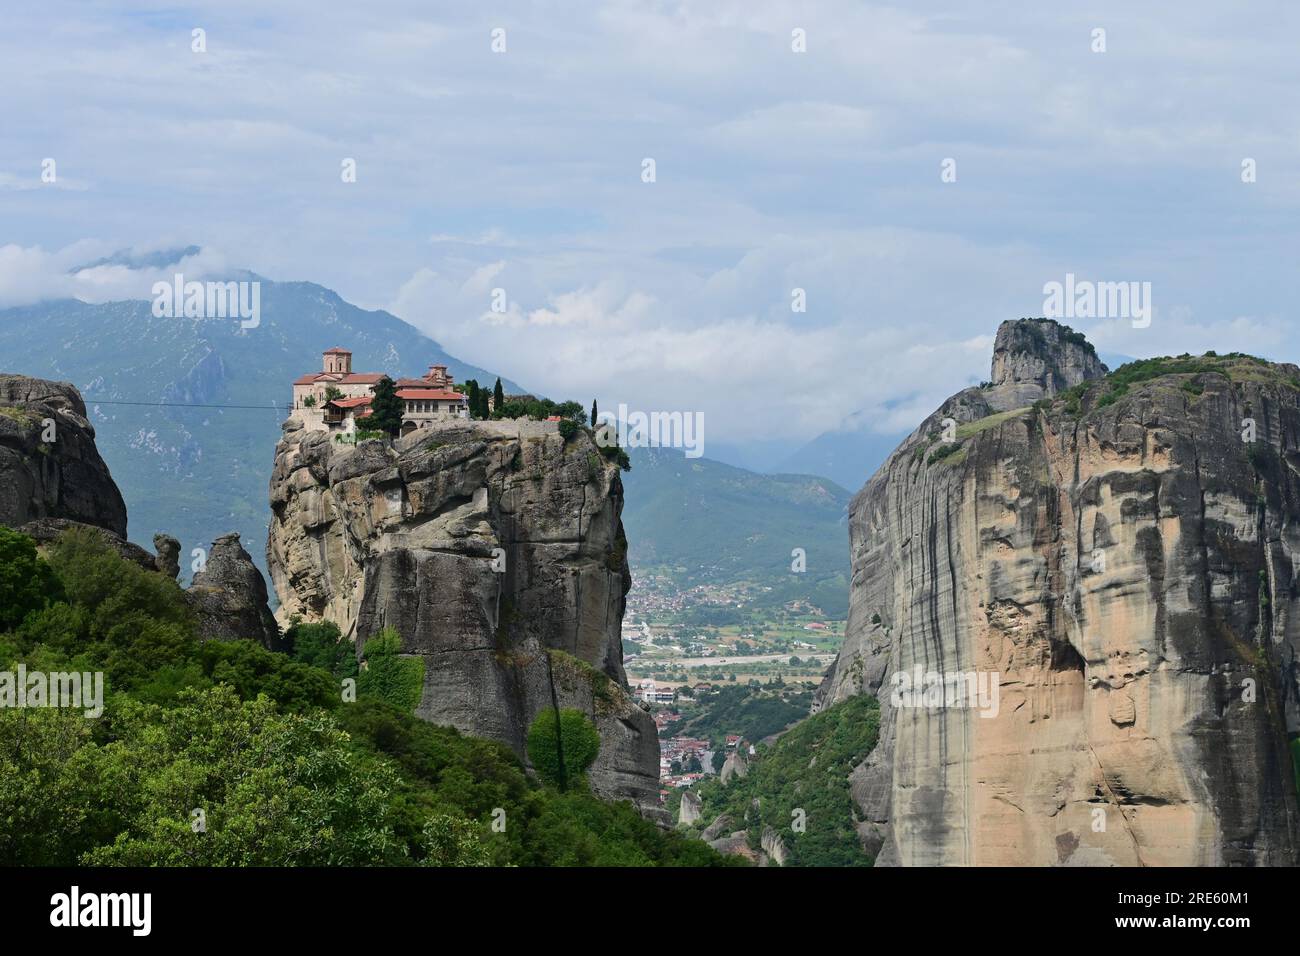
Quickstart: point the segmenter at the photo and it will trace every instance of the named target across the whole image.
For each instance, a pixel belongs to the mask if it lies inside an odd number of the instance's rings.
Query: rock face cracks
[[[386,626],[398,630],[404,653],[423,657],[425,678],[418,716],[506,742],[526,760],[526,729],[544,707],[577,707],[594,719],[603,744],[589,775],[593,790],[602,796],[631,799],[651,814],[658,806],[658,744],[653,721],[626,693],[620,629],[630,577],[621,520],[622,488],[617,466],[607,461],[583,429],[565,439],[555,423],[448,421],[388,444],[374,440],[352,447],[289,423],[277,448],[271,491],[273,517],[268,540],[268,567],[281,604],[281,623],[297,614],[307,621],[331,619],[360,644]]]
[[[42,519],[61,519],[102,528],[123,540],[127,534],[127,515],[125,503],[96,447],[94,427],[89,422],[81,395],[72,384],[0,373],[0,525],[17,528]]]
[[[882,864],[1159,865],[1295,865],[1300,854],[1296,783],[1289,746],[1300,726],[1296,653],[1300,638],[1300,369],[1237,356],[1168,360],[1136,380],[1100,380],[1105,370],[1079,336],[1049,321],[1005,322],[997,336],[991,386],[956,394],[909,436],[855,498],[851,507],[852,586],[847,640],[818,693],[818,707],[861,693],[879,694],[882,702],[882,741],[851,779],[864,843]],[[996,699],[982,701],[952,689],[910,698],[895,692],[929,676],[995,675]]]

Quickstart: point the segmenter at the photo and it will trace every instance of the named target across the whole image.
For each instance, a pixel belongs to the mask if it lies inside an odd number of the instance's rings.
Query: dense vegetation
[[[368,669],[357,676],[352,655],[330,626],[297,624],[288,634],[297,657],[267,651],[251,642],[203,642],[177,583],[123,559],[94,531],[68,532],[41,558],[29,539],[0,527],[0,597],[8,614],[0,629],[0,670],[101,672],[105,683],[103,715],[92,719],[73,708],[0,708],[0,861],[21,865],[333,865],[338,864],[699,865],[721,861],[706,845],[655,828],[628,803],[604,803],[580,787],[562,793],[531,778],[508,747],[425,723],[409,714],[409,671],[396,666],[381,680],[365,680],[365,674],[398,660],[382,638],[366,646]],[[356,675],[355,703],[340,689]]]
[[[879,705],[874,697],[857,696],[816,714],[780,737],[770,748],[762,748],[751,761],[748,776],[731,779],[726,785],[712,779],[699,787],[703,814],[694,830],[711,824],[722,812],[732,816],[735,829],[746,829],[751,847],[758,849],[764,827],[771,827],[780,834],[790,854],[786,866],[870,866],[874,860],[863,852],[854,827],[855,811],[847,780],[850,770],[867,757],[876,744],[879,730]],[[802,820],[803,832],[795,829]]]
[[[747,684],[719,686],[701,695],[689,715],[679,724],[671,725],[667,733],[708,739],[716,745],[724,743],[727,734],[738,734],[750,741],[758,741],[784,730],[808,714],[812,693],[798,685],[772,685],[765,688],[754,681]]]
[[[1222,375],[1234,384],[1250,381],[1300,389],[1300,379],[1289,375],[1280,367],[1261,358],[1238,352],[1219,355],[1212,351],[1202,356],[1196,357],[1189,354],[1142,359],[1127,363],[1099,380],[1081,383],[1059,394],[1054,400],[1045,399],[1035,404],[1041,408],[1051,407],[1054,403],[1063,403],[1067,414],[1077,417],[1093,409],[1106,407],[1121,399],[1135,386],[1170,376],[1178,376],[1177,386],[1195,397],[1204,392],[1203,375]]]

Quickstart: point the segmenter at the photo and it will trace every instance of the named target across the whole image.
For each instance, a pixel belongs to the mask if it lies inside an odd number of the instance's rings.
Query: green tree
[[[392,379],[385,375],[376,383],[370,405],[371,413],[367,420],[367,427],[383,432],[391,436],[396,436],[401,431],[404,404],[396,393],[396,386]]]
[[[598,422],[598,408],[596,399],[593,399],[590,416],[590,424],[592,428],[595,428]]]
[[[389,630],[371,639],[357,702],[340,701],[338,677],[326,670],[348,646],[331,625],[295,625],[292,649],[305,661],[243,641],[199,641],[193,614],[176,582],[125,560],[94,530],[75,530],[50,545],[47,560],[59,598],[26,615],[15,630],[0,635],[0,666],[24,660],[30,669],[105,671],[104,713],[94,722],[70,708],[0,708],[0,861],[23,865],[522,865],[732,865],[704,843],[661,831],[626,802],[604,802],[582,785],[563,793],[539,783],[506,745],[430,724],[410,714],[423,683],[423,662],[400,654],[398,634]],[[576,711],[541,725],[545,740],[532,746],[542,764],[547,743],[577,780],[598,754],[599,738],[587,719]],[[492,828],[500,810],[509,824],[502,833]]]
[[[504,392],[500,378],[497,377],[493,390],[493,406],[494,410],[498,411],[502,410],[505,404]]]
[[[316,623],[305,623],[295,615],[285,633],[286,650],[295,660],[326,671],[339,678],[356,677],[358,671],[355,650],[351,641],[343,640],[338,626],[329,620]]]
[[[555,710],[547,707],[537,717],[529,728],[527,743],[529,759],[543,780],[566,789],[585,772],[599,754],[600,738],[595,727],[582,711],[569,708],[559,710],[558,730]]]
[[[51,568],[37,553],[34,541],[25,535],[0,527],[0,632],[14,628],[31,612],[41,610],[61,597],[61,587]]]
[[[479,397],[480,389],[476,380],[468,379],[462,387],[463,394],[465,394],[470,415],[474,418],[480,418],[479,411]]]
[[[232,689],[220,687],[204,691],[185,691],[179,707],[165,709],[124,700],[113,722],[115,739],[104,747],[84,750],[85,761],[76,770],[117,797],[114,812],[120,831],[112,842],[85,853],[82,861],[90,865],[163,866],[296,866],[393,864],[404,861],[406,849],[396,836],[393,795],[399,780],[388,763],[359,754],[327,714],[279,715],[270,700],[241,701]],[[202,828],[195,833],[194,809],[202,810]]]
[[[364,643],[362,656],[367,666],[359,674],[357,685],[358,696],[381,699],[409,713],[418,706],[423,692],[424,662],[421,657],[401,657],[401,637],[394,628],[386,628]]]

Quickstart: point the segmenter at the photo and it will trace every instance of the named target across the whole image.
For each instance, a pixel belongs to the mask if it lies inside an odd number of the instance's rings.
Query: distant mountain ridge
[[[254,276],[261,284],[261,319],[259,327],[242,331],[237,320],[156,318],[147,299],[92,304],[68,298],[0,310],[0,351],[5,371],[74,383],[82,392],[104,456],[126,498],[131,519],[127,536],[143,545],[159,530],[176,536],[182,542],[182,576],[188,576],[190,551],[233,529],[247,541],[260,567],[268,517],[267,494],[275,447],[290,399],[292,379],[320,367],[321,351],[338,344],[352,349],[356,369],[396,375],[421,373],[430,364],[445,364],[458,382],[470,377],[491,383],[497,374],[461,361],[418,330],[387,312],[360,309],[325,287],[309,282],[278,282]],[[175,262],[175,251],[147,260],[154,267]],[[525,390],[502,378],[507,391]]]
[[[852,495],[829,479],[808,475],[764,475],[705,458],[687,459],[679,449],[634,449],[629,452],[633,468],[624,478],[626,496],[623,517],[629,540],[629,557],[633,567],[663,566],[681,569],[673,575],[679,585],[724,584],[745,580],[771,587],[767,601],[811,600],[829,615],[841,616],[847,612],[848,556],[847,506]],[[806,571],[793,572],[794,549],[804,550]]]

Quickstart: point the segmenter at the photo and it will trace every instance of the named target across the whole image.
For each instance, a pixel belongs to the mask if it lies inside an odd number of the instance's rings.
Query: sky
[[[737,446],[790,448],[842,424],[884,434],[906,432],[955,390],[985,378],[998,322],[1043,314],[1046,282],[1150,282],[1152,322],[1140,328],[1127,316],[1066,318],[1104,352],[1139,357],[1218,349],[1300,361],[1291,282],[1300,235],[1299,9],[1294,3],[1166,3],[916,2],[908,3],[612,0],[605,2],[132,3],[10,5],[0,40],[0,307],[72,294],[91,301],[146,297],[154,276],[111,265],[69,276],[69,268],[118,251],[201,245],[189,273],[247,269],[275,280],[314,280],[366,308],[386,308],[437,339],[449,352],[556,398],[599,396],[602,408],[703,412],[708,439]],[[44,160],[55,160],[55,182],[42,182]]]

